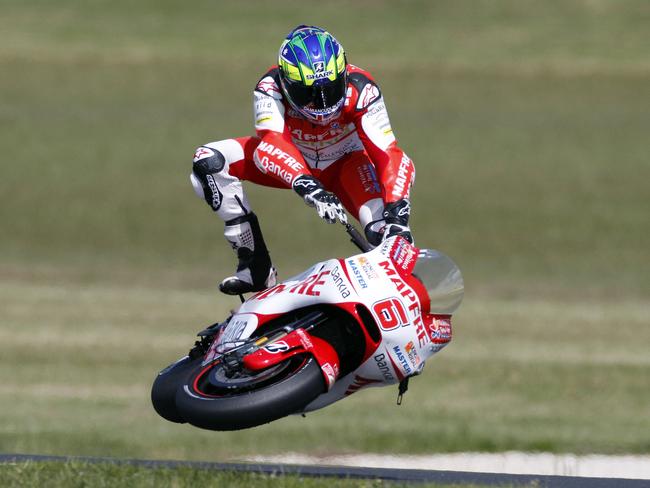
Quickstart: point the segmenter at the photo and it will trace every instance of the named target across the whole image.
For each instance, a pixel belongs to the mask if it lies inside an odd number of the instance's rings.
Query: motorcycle
[[[264,424],[292,414],[301,414],[325,407],[365,388],[399,384],[398,405],[408,387],[409,378],[422,372],[426,360],[446,346],[452,338],[451,317],[462,301],[464,287],[460,270],[450,258],[437,251],[417,248],[401,237],[392,237],[373,249],[350,224],[345,224],[347,232],[363,253],[343,259],[331,259],[314,265],[302,273],[250,297],[229,317],[202,330],[189,353],[160,372],[153,383],[151,397],[155,411],[168,421],[191,424],[200,428],[220,431],[244,429]]]

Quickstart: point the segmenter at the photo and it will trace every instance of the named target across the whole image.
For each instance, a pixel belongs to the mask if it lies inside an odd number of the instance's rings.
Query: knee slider
[[[213,175],[221,171],[225,165],[225,159],[222,153],[214,149],[204,146],[200,146],[195,153],[193,161],[193,170],[190,177],[193,188],[198,197],[204,198],[214,211],[219,210],[223,199],[223,195],[219,190]]]
[[[193,161],[193,170],[197,177],[202,178],[202,179],[209,174],[219,173],[225,167],[225,157],[220,151],[206,146],[201,146],[196,150]]]

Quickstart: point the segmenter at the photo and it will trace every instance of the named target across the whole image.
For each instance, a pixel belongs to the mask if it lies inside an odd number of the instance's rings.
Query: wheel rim
[[[195,394],[205,397],[214,398],[235,396],[248,393],[271,386],[297,373],[307,362],[307,356],[302,355],[292,357],[276,365],[258,372],[243,372],[230,378],[226,376],[225,369],[220,361],[207,366],[201,370],[194,380],[192,386]]]

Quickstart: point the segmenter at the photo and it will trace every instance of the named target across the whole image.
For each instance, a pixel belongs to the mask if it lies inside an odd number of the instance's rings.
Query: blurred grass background
[[[650,448],[650,358],[649,195],[650,60],[647,48],[650,4],[644,0],[496,1],[217,2],[213,1],[0,0],[0,427],[0,452],[218,459],[260,452],[416,452],[517,449],[583,452],[648,452]],[[157,370],[186,351],[194,332],[225,314],[236,302],[216,294],[216,283],[234,268],[234,257],[222,237],[221,224],[192,192],[188,179],[194,147],[205,142],[252,133],[251,89],[274,59],[283,36],[298,23],[322,24],[344,44],[350,61],[372,71],[383,90],[398,140],[417,165],[412,224],[418,245],[437,248],[456,259],[464,273],[468,294],[455,322],[455,341],[414,381],[402,407],[394,407],[394,390],[366,391],[326,410],[238,434],[214,434],[163,422],[148,405],[149,386]],[[355,252],[340,229],[325,225],[292,193],[247,187],[282,278],[318,260]]]

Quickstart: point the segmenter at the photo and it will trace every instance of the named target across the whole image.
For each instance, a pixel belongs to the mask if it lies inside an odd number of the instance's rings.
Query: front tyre
[[[205,429],[222,431],[243,429],[261,425],[300,411],[318,396],[326,390],[325,383],[320,367],[313,357],[305,355],[297,355],[277,365],[260,372],[228,376],[221,362],[217,362],[204,367],[198,367],[188,376],[182,387],[177,390],[175,404],[180,416],[192,425]]]
[[[179,413],[175,402],[177,389],[184,384],[189,374],[201,364],[202,358],[197,358],[193,360],[189,357],[185,356],[160,372],[157,376],[152,386],[151,395],[152,404],[156,412],[162,417],[169,421],[177,423],[186,423],[186,421]]]

